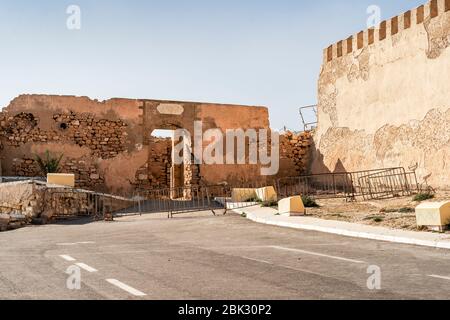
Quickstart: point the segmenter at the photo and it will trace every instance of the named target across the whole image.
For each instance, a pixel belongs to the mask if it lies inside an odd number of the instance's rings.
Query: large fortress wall
[[[396,166],[413,167],[417,163],[419,180],[429,176],[429,182],[438,187],[450,187],[450,0],[433,0],[420,7],[383,22],[378,29],[365,30],[331,46],[324,51],[324,60],[319,80],[319,123],[314,140],[315,148],[312,172],[326,172],[338,169],[357,170]]]

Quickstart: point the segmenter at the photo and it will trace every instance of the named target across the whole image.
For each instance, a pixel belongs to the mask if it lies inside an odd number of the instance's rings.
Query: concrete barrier
[[[75,175],[73,174],[57,174],[51,173],[53,174],[47,174],[47,183],[50,184],[65,186],[71,187],[75,187]]]
[[[418,227],[423,226],[440,229],[438,230],[443,231],[444,227],[450,224],[450,201],[443,202],[429,202],[420,204],[416,209],[416,218]]]
[[[255,189],[249,188],[234,188],[236,189],[232,189],[232,202],[246,202],[249,200],[253,200],[257,197]]]
[[[277,201],[278,199],[277,194],[274,187],[266,187],[264,188],[256,189],[256,195],[260,200],[264,202],[268,202]]]
[[[293,196],[295,197],[291,197],[283,199],[278,202],[278,207],[279,213],[280,215],[297,216],[302,216],[306,214],[306,210],[303,203],[301,196]]]

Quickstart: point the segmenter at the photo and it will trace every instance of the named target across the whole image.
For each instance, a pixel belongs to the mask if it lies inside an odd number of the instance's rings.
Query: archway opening
[[[178,155],[181,159],[184,159],[182,163],[174,163],[172,154],[175,146],[182,142],[182,138],[178,139],[174,142],[176,126],[170,125],[162,129],[154,129],[149,138],[148,177],[157,183],[153,185],[155,187],[164,186],[172,189],[172,198],[179,198],[186,197],[186,190],[199,184],[200,178],[200,169],[199,165],[194,164],[193,155],[185,155],[182,149]],[[186,160],[190,158],[190,162]]]
[[[146,174],[143,176],[147,179],[146,183],[150,189],[161,188],[167,188],[172,187],[172,156],[173,134],[173,130],[162,130],[158,129],[151,132],[149,139],[149,144],[148,159],[146,167]]]

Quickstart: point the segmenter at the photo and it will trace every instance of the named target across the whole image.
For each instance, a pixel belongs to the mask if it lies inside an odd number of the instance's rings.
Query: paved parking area
[[[450,299],[450,251],[351,238],[317,232],[303,231],[258,224],[236,215],[214,216],[205,212],[177,216],[170,220],[164,215],[123,217],[111,222],[61,224],[26,228],[0,234],[0,298],[5,299],[408,299]],[[369,289],[374,270],[380,270],[381,290]],[[74,288],[78,273],[81,281],[79,289]]]

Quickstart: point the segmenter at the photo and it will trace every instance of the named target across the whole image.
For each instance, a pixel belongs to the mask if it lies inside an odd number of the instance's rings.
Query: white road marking
[[[125,284],[115,279],[106,279],[106,281],[115,286],[135,296],[142,297],[142,296],[146,296],[146,294]]]
[[[288,269],[295,271],[300,272],[311,274],[322,277],[324,277],[337,280],[339,278],[334,278],[334,277],[323,274],[318,273],[303,269],[300,269],[284,265],[279,265],[268,261],[241,256],[243,257],[240,257],[248,260],[257,262],[273,266]]]
[[[267,264],[274,265],[274,264],[265,260],[256,259],[247,257],[246,256],[242,256],[242,258],[253,261],[262,263]]]
[[[98,270],[83,263],[77,263],[74,265],[76,265],[81,268],[89,272],[94,273],[92,272],[97,272]]]
[[[72,257],[67,255],[60,255],[60,257],[67,261],[72,262],[77,260]]]
[[[428,275],[428,277],[436,278],[440,279],[449,280],[450,282],[450,277],[435,275]]]
[[[84,242],[65,243],[57,243],[58,246],[74,246],[80,244],[95,244],[95,242],[91,241],[86,241]]]
[[[311,255],[322,257],[349,262],[360,264],[366,264],[366,262],[362,261],[345,258],[341,257],[323,254],[315,252],[289,248],[278,246],[270,246],[270,248],[272,248],[285,251],[301,253]]]

